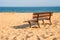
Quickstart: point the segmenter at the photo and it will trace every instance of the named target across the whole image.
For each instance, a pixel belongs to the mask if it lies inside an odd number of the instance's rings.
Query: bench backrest
[[[39,13],[33,13],[33,19],[35,18],[39,19],[37,18],[49,18],[50,19],[52,15],[53,12],[43,12]]]

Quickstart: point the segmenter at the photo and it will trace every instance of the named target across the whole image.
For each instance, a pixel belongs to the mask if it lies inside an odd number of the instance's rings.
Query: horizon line
[[[60,7],[60,6],[0,6],[1,7]]]

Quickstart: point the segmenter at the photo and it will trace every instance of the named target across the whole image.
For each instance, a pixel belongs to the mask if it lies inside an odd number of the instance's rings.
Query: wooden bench
[[[44,20],[49,20],[50,24],[52,24],[51,19],[51,15],[52,17],[53,12],[40,12],[38,13],[33,13],[33,17],[32,20],[25,21],[23,22],[28,22],[30,25],[31,28],[31,22],[33,22],[37,23],[37,24],[40,28],[39,22],[41,19],[44,25]]]

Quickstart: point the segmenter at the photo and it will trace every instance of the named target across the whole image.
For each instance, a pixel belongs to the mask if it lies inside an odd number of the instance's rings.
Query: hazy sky
[[[23,7],[21,6],[25,7],[28,6],[26,7],[30,6],[29,7],[35,6],[33,7],[38,6],[38,7],[45,6],[60,6],[60,0],[0,0],[0,7],[4,6],[2,7],[6,6],[7,8],[8,6],[11,7],[9,6],[14,7]]]

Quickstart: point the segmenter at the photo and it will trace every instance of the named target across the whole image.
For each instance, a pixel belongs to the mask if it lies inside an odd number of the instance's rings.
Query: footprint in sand
[[[53,38],[52,40],[57,40],[57,38]]]
[[[9,38],[5,36],[1,36],[1,40],[9,40]]]
[[[46,35],[52,36],[55,35],[51,32],[46,32]]]
[[[17,36],[13,37],[13,40],[17,40],[16,37]]]
[[[9,38],[7,37],[4,39],[9,40]]]
[[[31,37],[26,40],[40,40],[40,38],[34,35],[34,36]]]
[[[2,40],[4,38],[2,34],[1,37]]]
[[[43,33],[42,36],[41,34],[42,38],[46,39],[47,38],[49,37],[46,37]]]
[[[29,32],[26,37],[27,38],[29,38],[33,36],[33,33],[31,32]]]
[[[27,36],[26,40],[40,40],[39,36],[33,34],[29,35],[31,34],[27,35]]]
[[[41,40],[40,39],[37,35],[37,40]]]
[[[46,39],[47,38],[54,35],[52,32],[46,32],[46,34],[42,34],[42,36],[41,34],[42,38]]]

